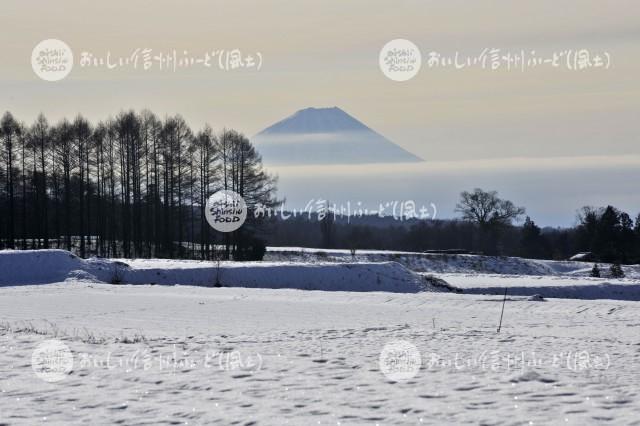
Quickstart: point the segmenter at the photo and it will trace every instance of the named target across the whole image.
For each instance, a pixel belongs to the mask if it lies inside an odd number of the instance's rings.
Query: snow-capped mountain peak
[[[258,133],[253,139],[266,164],[284,164],[288,165],[307,164],[352,164],[375,163],[414,162],[422,160],[384,137],[338,107],[318,108],[311,107],[300,110]]]
[[[278,133],[328,133],[342,131],[362,131],[370,129],[359,121],[338,107],[319,108],[309,107],[298,111],[286,118],[261,131],[259,135],[273,134]]]

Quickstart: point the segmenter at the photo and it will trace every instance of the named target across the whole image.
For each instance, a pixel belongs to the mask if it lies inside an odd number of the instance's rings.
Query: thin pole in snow
[[[503,318],[505,304],[506,300],[507,292],[508,288],[506,286],[505,289],[502,308],[499,325],[497,329],[498,334],[499,333],[501,329],[501,326]]]

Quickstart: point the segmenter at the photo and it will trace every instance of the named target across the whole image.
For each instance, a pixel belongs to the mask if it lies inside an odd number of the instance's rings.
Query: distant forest
[[[525,214],[525,210],[497,197],[496,193],[477,189],[472,192],[463,192],[457,209],[461,214],[460,219],[444,220],[429,220],[407,219],[401,221],[390,217],[382,218],[375,216],[352,217],[348,220],[337,215],[335,220],[319,219],[318,215],[300,215],[284,220],[279,220],[273,225],[268,239],[270,245],[352,249],[375,249],[423,252],[428,251],[456,251],[492,255],[517,256],[536,259],[566,260],[578,253],[591,253],[584,259],[596,262],[625,263],[640,263],[640,213],[634,222],[628,214],[610,206],[602,208],[584,207],[577,214],[577,226],[569,228],[541,228]]]
[[[255,236],[263,224],[250,213],[246,225],[231,234],[222,234],[213,230],[204,219],[204,206],[209,195],[220,189],[229,189],[241,194],[249,205],[277,206],[275,179],[263,170],[261,158],[247,138],[233,130],[222,130],[216,133],[208,126],[197,132],[192,131],[181,116],[173,116],[160,119],[150,111],[128,111],[95,124],[80,116],[51,125],[42,114],[29,126],[18,121],[7,111],[0,122],[0,248],[36,249],[41,248],[64,248],[81,256],[197,258],[204,259],[235,259],[260,258],[265,244]]]
[[[214,132],[208,125],[195,133],[179,115],[160,118],[148,110],[140,112],[126,111],[93,125],[81,115],[51,125],[42,114],[30,125],[19,122],[7,111],[0,120],[0,248],[21,249],[62,248],[82,256],[258,260],[264,256],[266,245],[352,249],[378,249],[412,251],[451,250],[544,259],[566,259],[579,252],[591,252],[590,260],[602,262],[640,263],[640,214],[634,220],[626,213],[611,206],[600,208],[584,207],[578,214],[578,224],[572,228],[539,228],[525,213],[525,209],[499,197],[495,191],[463,191],[456,209],[461,218],[452,220],[395,220],[391,218],[368,217],[347,219],[333,216],[301,215],[286,220],[253,215],[255,207],[276,209],[280,203],[276,197],[276,179],[264,170],[261,157],[249,140],[237,131],[224,129]],[[236,232],[225,234],[213,230],[204,219],[204,206],[209,195],[220,189],[230,189],[243,196],[249,208],[247,222]]]

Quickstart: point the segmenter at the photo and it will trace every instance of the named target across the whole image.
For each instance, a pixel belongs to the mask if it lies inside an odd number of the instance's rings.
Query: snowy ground
[[[464,293],[471,294],[503,295],[506,287],[509,295],[524,296],[540,295],[547,298],[602,299],[640,301],[640,265],[623,265],[626,278],[610,278],[609,264],[599,264],[603,278],[592,278],[590,275],[593,264],[575,261],[559,261],[539,260],[510,257],[422,253],[364,250],[357,251],[354,257],[348,250],[329,250],[289,247],[270,247],[267,258],[273,260],[309,263],[320,262],[324,264],[331,262],[339,263],[348,262],[386,262],[393,261],[425,276],[433,275],[444,280],[452,286],[462,289]]]
[[[590,300],[601,299],[640,301],[640,279],[620,279],[549,275],[541,276],[530,276],[490,274],[436,274],[451,285],[461,289],[467,294],[503,295],[506,287],[509,295],[518,296],[527,296],[540,295],[546,298],[566,298]]]
[[[0,253],[0,424],[291,424],[300,425],[317,424],[639,424],[640,316],[638,266],[625,267],[628,279],[587,278],[589,264],[456,255],[444,257],[407,253],[323,253],[293,249],[270,252],[270,262],[220,265],[222,288],[212,288],[218,268],[209,263],[188,261],[79,259],[64,251]],[[53,340],[68,346],[74,367],[57,382],[43,381],[32,364],[33,351]],[[421,361],[420,369],[404,381],[384,374],[380,361],[385,346],[398,340],[415,345]],[[427,271],[464,290],[462,294],[446,292],[426,279]],[[497,332],[505,286],[508,290],[501,333]],[[383,366],[406,365],[400,352]],[[531,294],[543,294],[545,301],[528,300]],[[122,284],[108,284],[116,277]]]
[[[355,263],[315,262],[311,263],[286,261],[274,262],[205,262],[189,260],[145,259],[124,259],[116,260],[93,258],[85,260],[63,250],[32,250],[18,251],[0,251],[0,285],[46,284],[64,281],[87,281],[117,284],[138,284],[193,285],[213,287],[217,284],[227,287],[290,288],[309,290],[344,291],[380,291],[410,293],[439,290],[428,283],[424,277],[395,262],[361,262]]]
[[[441,273],[526,275],[542,276],[549,275],[557,275],[579,277],[589,277],[593,263],[574,261],[559,261],[528,259],[516,257],[455,254],[443,254],[374,250],[357,250],[353,257],[349,250],[290,247],[269,247],[266,257],[269,261],[283,260],[297,262],[379,262],[392,261],[397,262],[410,269],[418,272]],[[625,265],[623,268],[628,278],[640,279],[640,265]],[[609,264],[600,264],[603,278],[608,276]]]
[[[495,333],[501,307],[501,297],[436,293],[360,293],[262,289],[96,284],[71,282],[37,286],[4,287],[0,295],[1,328],[0,337],[0,424],[106,424],[420,424],[477,423],[490,424],[633,424],[639,420],[638,387],[640,359],[640,306],[635,302],[553,300],[534,302],[515,297],[506,303],[502,332]],[[74,355],[74,370],[60,382],[48,383],[36,377],[31,365],[31,353],[41,341],[54,338],[66,343]],[[379,356],[386,343],[400,339],[416,345],[423,363],[415,378],[405,382],[392,382],[380,371]]]

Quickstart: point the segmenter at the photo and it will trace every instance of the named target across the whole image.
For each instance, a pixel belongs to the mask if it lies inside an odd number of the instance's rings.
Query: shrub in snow
[[[594,265],[591,271],[590,276],[593,277],[601,277],[600,270],[598,266],[598,264],[594,264]]]
[[[542,295],[538,294],[535,294],[531,296],[526,300],[531,301],[545,301],[544,297]]]
[[[221,277],[222,273],[221,266],[221,260],[219,257],[216,262],[215,277],[214,287],[218,287],[216,288],[222,287]]]
[[[123,279],[123,273],[120,268],[117,262],[114,266],[113,275],[112,275],[110,283],[113,284],[121,284]]]
[[[262,261],[266,252],[266,246],[264,241],[260,239],[256,238],[251,238],[247,239],[243,239],[238,246],[232,258],[237,261]]]
[[[424,275],[423,277],[426,282],[433,287],[438,288],[444,289],[449,291],[461,293],[463,290],[459,288],[453,286],[444,280],[440,278],[436,277],[432,275]]]
[[[611,265],[610,270],[610,274],[612,278],[623,278],[625,275],[623,270],[620,264],[619,263],[615,263]]]

